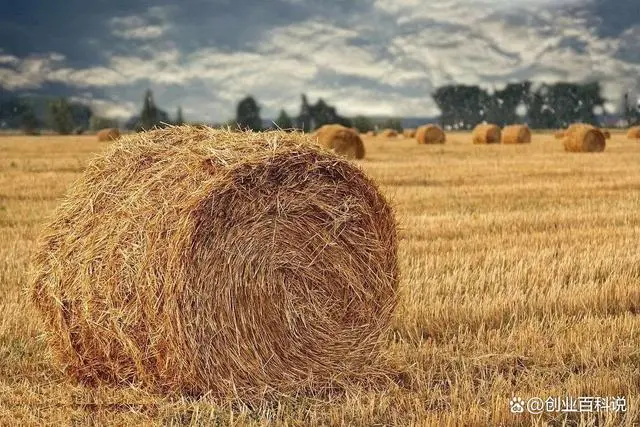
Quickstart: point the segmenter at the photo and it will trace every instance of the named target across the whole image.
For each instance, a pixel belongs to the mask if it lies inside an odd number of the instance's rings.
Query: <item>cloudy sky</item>
[[[208,0],[156,1],[128,0],[0,0],[0,92],[59,94],[90,103],[101,114],[126,118],[140,108],[145,88],[153,89],[157,104],[171,113],[181,104],[188,120],[222,121],[233,117],[236,103],[247,94],[255,96],[262,108],[262,117],[274,117],[282,106],[292,115],[298,112],[301,92],[306,92],[312,102],[320,97],[337,106],[341,115],[365,114],[413,117],[439,114],[429,94],[440,85],[451,83],[478,84],[491,90],[508,82],[528,79],[538,82],[601,80],[606,98],[616,107],[624,90],[640,90],[640,0]]]

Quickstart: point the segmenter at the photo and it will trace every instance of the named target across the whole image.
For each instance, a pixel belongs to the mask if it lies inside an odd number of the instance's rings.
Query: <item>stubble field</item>
[[[243,408],[232,405],[218,406],[208,400],[172,400],[137,389],[89,388],[73,384],[58,371],[41,336],[43,327],[25,292],[29,261],[38,231],[71,182],[79,176],[92,154],[104,150],[109,143],[97,143],[94,136],[66,137],[0,137],[0,424],[5,425],[204,425],[232,423],[294,425],[563,425],[640,425],[640,409],[640,144],[615,133],[603,154],[566,154],[560,142],[545,134],[534,134],[533,143],[519,146],[473,146],[467,133],[452,133],[445,145],[419,146],[412,140],[365,139],[367,158],[359,163],[378,183],[396,209],[400,232],[401,297],[387,349],[400,373],[401,381],[383,391],[352,390],[330,401],[301,398],[272,402],[260,408]],[[509,402],[513,398],[551,397],[626,397],[626,413],[579,413],[511,414]]]

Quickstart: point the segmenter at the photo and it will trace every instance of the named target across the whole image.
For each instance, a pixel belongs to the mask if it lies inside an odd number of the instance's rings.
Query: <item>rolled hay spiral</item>
[[[566,131],[564,130],[559,130],[553,133],[554,137],[554,138],[559,140],[563,139],[566,135]]]
[[[563,143],[565,151],[570,152],[603,152],[606,146],[606,139],[604,134],[600,129],[588,124],[574,124],[568,128]]]
[[[627,138],[630,139],[640,139],[640,126],[635,126],[630,128],[629,128],[627,132]]]
[[[416,133],[416,129],[408,128],[410,129],[404,129],[403,132],[403,136],[406,138],[415,138]]]
[[[365,150],[363,142],[358,133],[354,132],[351,128],[348,128],[339,124],[324,125],[314,132],[313,136],[315,137],[320,145],[338,154],[350,159],[362,159],[365,155]]]
[[[379,135],[385,138],[394,138],[398,137],[399,134],[397,133],[399,132],[394,129],[385,129],[381,131]]]
[[[485,144],[500,143],[501,139],[501,131],[500,127],[494,124],[478,124],[474,129],[472,133],[472,140],[474,144]]]
[[[270,394],[312,392],[368,380],[386,371],[380,355],[397,299],[398,274],[396,228],[392,209],[375,185],[356,165],[314,144],[309,136],[279,131],[261,133],[237,132],[182,126],[141,133],[123,138],[90,163],[81,178],[73,185],[43,233],[33,262],[32,299],[44,318],[48,343],[65,373],[86,384],[133,384],[167,393],[258,399]]]
[[[97,132],[97,137],[98,141],[104,142],[105,141],[113,141],[119,139],[121,135],[120,130],[117,128],[106,128]]]
[[[446,142],[446,136],[443,130],[439,126],[432,124],[428,124],[430,125],[421,126],[416,130],[415,137],[419,145],[420,144],[442,144]]]
[[[501,134],[501,140],[502,144],[513,144],[530,143],[532,138],[531,131],[527,125],[511,125],[503,128]]]

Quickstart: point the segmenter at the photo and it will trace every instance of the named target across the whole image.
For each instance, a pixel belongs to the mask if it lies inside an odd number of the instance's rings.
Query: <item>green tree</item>
[[[313,128],[313,118],[311,112],[311,107],[308,102],[306,95],[302,93],[301,98],[301,106],[299,115],[297,119],[297,127],[305,132],[310,132]]]
[[[398,132],[402,132],[403,130],[402,123],[400,119],[398,118],[389,118],[384,120],[381,124],[381,128],[386,129],[393,129],[397,131]]]
[[[75,126],[72,113],[71,107],[67,100],[62,98],[49,102],[49,110],[51,125],[54,131],[62,135],[66,135],[71,134]]]
[[[30,105],[25,104],[20,115],[20,125],[22,129],[25,134],[32,135],[37,134],[38,120],[36,115],[33,109]]]
[[[358,131],[362,133],[374,130],[374,125],[371,119],[365,116],[360,115],[355,117],[354,117],[352,121],[353,127],[354,127],[359,130]]]
[[[350,120],[337,114],[336,108],[326,103],[323,99],[319,99],[313,106],[310,106],[310,111],[314,129],[317,129],[326,124],[340,124],[347,127],[351,127],[352,125]]]
[[[89,121],[89,128],[94,131],[98,131],[102,129],[109,128],[118,128],[119,124],[117,120],[105,117],[93,115]]]
[[[182,125],[185,123],[183,115],[182,107],[180,106],[179,106],[176,113],[176,118],[174,122],[175,125]]]
[[[274,123],[280,129],[286,130],[290,130],[294,128],[294,126],[293,122],[284,109],[282,109],[278,117]]]
[[[158,115],[158,110],[155,104],[153,97],[152,91],[148,89],[145,94],[144,98],[142,111],[141,111],[138,129],[140,131],[144,131],[149,130],[153,128],[159,124]]]
[[[486,91],[477,86],[459,85],[449,85],[437,89],[432,96],[441,111],[441,124],[444,126],[450,126],[456,128],[470,129],[486,119],[486,109],[490,107],[490,97]]]
[[[260,131],[262,128],[262,121],[260,117],[260,110],[254,98],[250,96],[248,96],[238,103],[236,117],[236,123],[239,128],[243,130],[250,129],[256,131]]]

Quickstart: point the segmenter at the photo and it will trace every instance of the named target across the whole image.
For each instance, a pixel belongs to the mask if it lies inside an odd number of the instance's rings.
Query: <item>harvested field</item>
[[[390,145],[384,138],[363,137],[368,156],[356,163],[376,182],[395,209],[399,224],[400,299],[393,318],[393,332],[387,337],[385,353],[398,372],[392,385],[380,391],[359,387],[321,399],[306,395],[285,397],[251,407],[215,401],[209,397],[173,399],[140,387],[91,386],[75,383],[58,369],[42,336],[45,326],[24,290],[28,282],[28,267],[39,231],[68,188],[82,173],[93,154],[109,149],[114,143],[96,141],[96,136],[0,136],[0,420],[9,425],[205,425],[238,423],[246,425],[524,425],[596,425],[596,415],[549,413],[539,416],[510,413],[509,402],[513,397],[627,397],[627,414],[601,414],[597,426],[640,425],[640,285],[640,255],[636,247],[640,234],[640,145],[616,131],[598,156],[567,153],[551,133],[534,135],[535,144],[473,145],[470,133],[451,132],[445,145],[418,145],[413,139],[399,139]]]

